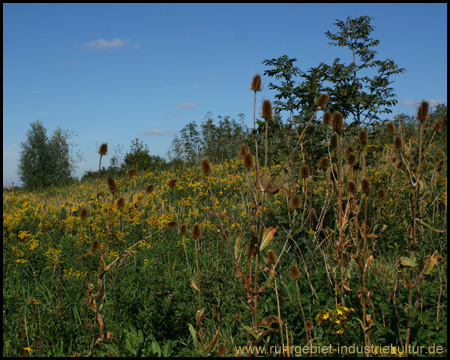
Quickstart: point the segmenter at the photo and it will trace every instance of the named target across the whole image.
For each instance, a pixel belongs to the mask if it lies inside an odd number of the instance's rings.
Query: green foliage
[[[74,161],[70,155],[70,146],[68,142],[71,136],[68,132],[58,127],[49,140],[46,134],[46,130],[42,122],[38,120],[30,124],[31,128],[27,133],[27,141],[21,143],[21,150],[18,168],[18,174],[25,187],[32,189],[47,187],[71,180],[74,167]]]
[[[149,151],[148,146],[138,139],[133,140],[129,152],[125,155],[124,160],[122,167],[125,169],[136,168],[139,170],[161,169],[165,165],[165,160],[158,156],[152,156]]]

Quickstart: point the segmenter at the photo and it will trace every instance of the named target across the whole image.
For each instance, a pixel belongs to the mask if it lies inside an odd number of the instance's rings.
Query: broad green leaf
[[[417,262],[416,264],[414,261],[407,257],[400,257],[400,261],[401,265],[407,266],[409,267],[413,267],[413,268],[417,266]]]
[[[270,227],[264,231],[261,243],[260,250],[261,252],[270,245],[271,242],[274,236],[274,235],[278,229],[278,227]]]

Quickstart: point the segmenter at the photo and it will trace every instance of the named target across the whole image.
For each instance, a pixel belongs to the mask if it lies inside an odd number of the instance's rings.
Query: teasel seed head
[[[245,144],[243,144],[240,149],[239,156],[243,159],[245,155],[245,154],[249,153],[249,149],[247,145]]]
[[[337,111],[333,113],[333,115],[331,123],[332,130],[338,132],[342,131],[343,125],[343,115],[341,112]]]
[[[223,355],[226,353],[226,348],[224,343],[220,343],[218,346],[218,350],[217,351],[218,355],[222,356]]]
[[[175,187],[177,185],[178,181],[178,179],[176,178],[169,180],[167,184],[168,187],[171,188]]]
[[[136,175],[137,171],[137,169],[136,168],[132,168],[126,171],[126,175],[127,177],[131,177],[135,175]]]
[[[383,201],[385,198],[385,193],[384,189],[380,187],[378,190],[377,195],[377,197],[379,201]]]
[[[88,215],[88,211],[86,207],[82,207],[84,208],[81,210],[80,216],[83,221],[87,219]]]
[[[321,94],[317,99],[316,102],[315,102],[319,109],[320,109],[324,108],[327,104],[329,100],[329,96],[325,94]]]
[[[199,224],[197,223],[193,226],[192,231],[192,236],[194,239],[198,239],[201,235],[201,229]]]
[[[174,228],[178,226],[178,222],[174,221],[170,221],[167,223],[167,227],[170,229]]]
[[[365,177],[361,180],[361,192],[366,195],[368,195],[371,191],[371,183],[369,179]]]
[[[429,103],[424,100],[423,100],[420,105],[418,109],[417,115],[417,119],[421,122],[425,121],[427,119],[429,108]]]
[[[276,261],[276,255],[274,251],[274,250],[270,249],[272,250],[269,250],[267,254],[268,256],[268,262],[271,263],[275,263]]]
[[[332,147],[336,146],[338,142],[338,138],[337,134],[333,134],[331,137],[330,142],[330,146]]]
[[[401,160],[399,160],[397,164],[397,168],[400,169],[404,168],[403,167],[403,161]]]
[[[330,124],[332,117],[332,115],[330,111],[326,111],[323,116],[323,117],[322,121],[324,125],[328,126]]]
[[[439,131],[441,128],[441,122],[439,121],[437,121],[433,124],[432,129],[434,131]]]
[[[356,159],[356,155],[354,153],[350,153],[348,154],[346,159],[349,165],[351,166],[355,163]]]
[[[118,199],[116,204],[118,209],[123,208],[125,205],[125,199],[122,195],[121,197],[118,198],[120,199]]]
[[[274,117],[273,116],[272,105],[270,100],[267,99],[263,101],[262,108],[262,118],[267,119]]]
[[[330,161],[328,157],[323,157],[319,162],[319,167],[320,169],[324,169],[324,170],[328,169],[329,165],[330,165]]]
[[[395,128],[393,124],[392,123],[388,123],[387,125],[387,129],[390,134],[394,134],[395,132]]]
[[[210,174],[212,170],[211,171],[211,166],[210,161],[206,158],[204,158],[201,163],[202,170],[205,175],[209,175]]]
[[[311,331],[315,328],[314,327],[312,322],[308,320],[308,321],[305,322],[306,329],[307,331]]]
[[[258,74],[257,74],[253,77],[250,89],[251,90],[256,92],[261,91],[262,87],[262,83],[261,76]]]
[[[309,177],[310,175],[310,170],[308,166],[307,165],[303,165],[300,170],[300,177],[303,179],[305,179]]]
[[[368,144],[368,134],[366,130],[364,129],[363,129],[359,132],[358,136],[361,146],[364,146]]]
[[[356,185],[353,181],[349,181],[348,184],[348,192],[351,193],[355,193],[356,191]]]
[[[185,234],[187,231],[187,226],[186,224],[182,224],[179,228],[179,234]]]
[[[400,150],[401,149],[403,145],[402,140],[400,135],[397,135],[394,140],[394,146],[396,150]]]
[[[444,166],[440,166],[435,170],[439,173],[442,171],[443,167]]]
[[[96,239],[92,242],[91,246],[91,250],[92,252],[96,252],[99,248],[100,247],[100,243],[98,239]]]
[[[115,193],[117,191],[117,187],[116,183],[112,177],[110,176],[108,176],[107,180],[107,184],[109,189],[111,193]]]
[[[101,156],[106,155],[107,151],[108,151],[108,147],[107,143],[103,143],[100,147],[98,152]]]
[[[295,265],[291,265],[289,269],[290,276],[292,279],[293,280],[297,280],[300,276],[298,267]]]
[[[301,201],[300,196],[298,195],[294,195],[292,198],[291,202],[292,208],[296,209],[300,207]]]
[[[145,191],[146,193],[150,193],[154,190],[154,186],[153,184],[149,184],[146,188]]]
[[[243,160],[245,170],[246,169],[251,169],[253,166],[253,160],[252,156],[249,152],[245,154]]]
[[[447,128],[447,113],[445,113],[441,121],[441,126],[443,129]]]

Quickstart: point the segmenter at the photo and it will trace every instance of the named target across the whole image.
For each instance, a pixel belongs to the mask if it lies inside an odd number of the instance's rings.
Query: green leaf
[[[414,268],[414,267],[418,266],[418,264],[414,262],[414,261],[407,257],[400,257],[400,261],[401,265]]]

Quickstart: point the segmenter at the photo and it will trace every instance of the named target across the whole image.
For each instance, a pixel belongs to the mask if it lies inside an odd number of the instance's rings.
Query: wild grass
[[[341,114],[328,112],[326,94],[316,101],[317,110],[307,122],[289,135],[283,134],[289,154],[283,157],[269,152],[269,121],[274,120],[270,100],[263,101],[264,136],[252,138],[253,144],[236,144],[236,159],[217,164],[203,158],[196,168],[155,172],[130,169],[121,178],[101,177],[101,159],[107,155],[107,144],[100,146],[99,179],[39,192],[3,193],[3,356],[122,356],[251,355],[266,347],[266,354],[293,355],[302,347],[305,355],[321,347],[356,346],[360,355],[383,356],[447,355],[447,230],[446,117],[437,119],[422,102],[414,125],[389,123],[376,138],[363,128],[355,138],[348,134]],[[317,119],[327,138],[327,153],[314,168],[308,165],[308,129]],[[261,91],[261,78],[253,78],[255,128],[257,92]]]

